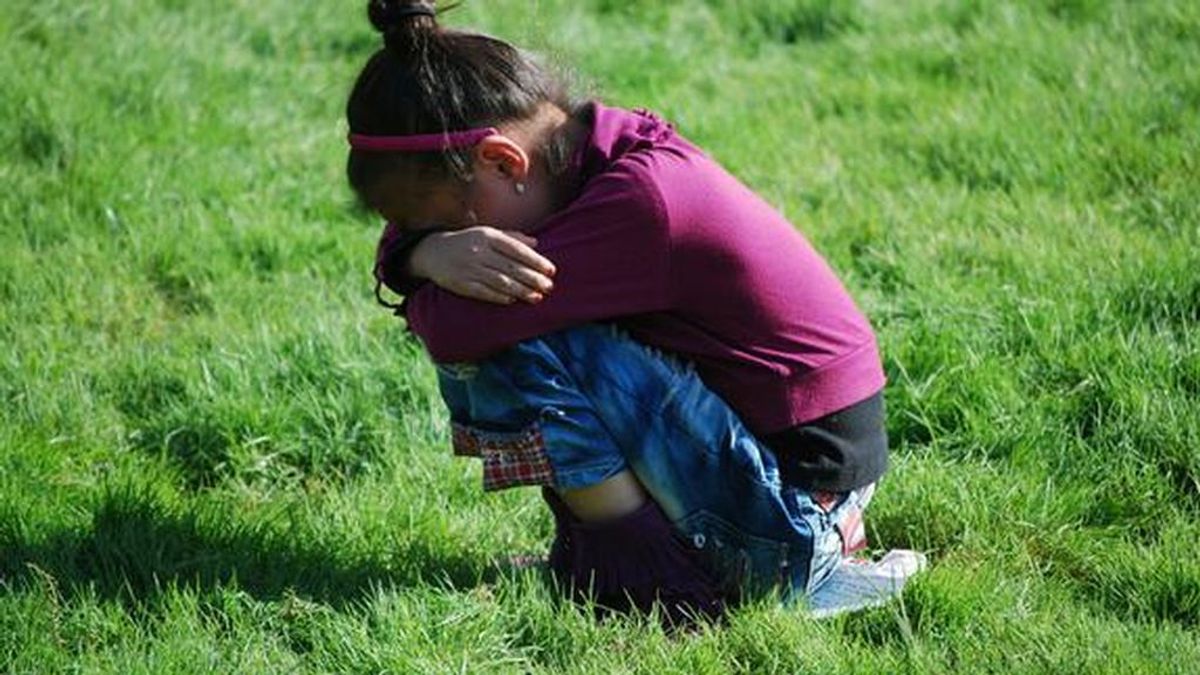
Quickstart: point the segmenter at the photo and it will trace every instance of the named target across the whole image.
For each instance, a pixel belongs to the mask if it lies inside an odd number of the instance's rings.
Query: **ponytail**
[[[368,4],[368,17],[373,27],[383,35],[386,48],[397,54],[405,54],[413,51],[427,35],[438,30],[436,3],[432,0],[420,0],[409,2],[394,0],[371,0]],[[453,9],[455,4],[441,10]]]
[[[569,113],[575,110],[564,85],[527,54],[501,39],[475,33],[442,29],[437,17],[456,5],[438,9],[434,0],[369,0],[366,12],[373,27],[382,34],[384,46],[369,59],[356,81],[346,106],[350,133],[383,136],[451,133],[460,130],[492,126],[533,116],[544,103],[553,103]],[[352,188],[369,204],[368,193],[386,175],[400,173],[420,181],[470,180],[471,151],[453,148],[442,151],[407,153],[350,152],[346,173]]]

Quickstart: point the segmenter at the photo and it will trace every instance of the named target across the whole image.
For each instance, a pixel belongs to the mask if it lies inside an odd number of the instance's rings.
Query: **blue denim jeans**
[[[747,597],[778,590],[785,603],[810,593],[827,577],[842,556],[845,541],[839,526],[850,512],[858,523],[874,486],[840,495],[835,504],[781,483],[774,455],[749,432],[729,406],[705,386],[690,365],[636,342],[611,325],[588,325],[527,340],[482,363],[436,364],[442,396],[450,410],[456,452],[483,458],[486,489],[497,489],[519,485],[545,485],[561,491],[591,486],[629,468],[673,523],[679,536],[695,548],[723,589]]]

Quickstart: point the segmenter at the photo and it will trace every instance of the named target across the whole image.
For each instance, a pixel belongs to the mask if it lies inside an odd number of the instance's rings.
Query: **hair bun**
[[[427,17],[433,25],[436,25],[436,18],[437,12],[435,0],[369,0],[368,5],[368,17],[374,28],[386,36],[409,21],[416,17]]]

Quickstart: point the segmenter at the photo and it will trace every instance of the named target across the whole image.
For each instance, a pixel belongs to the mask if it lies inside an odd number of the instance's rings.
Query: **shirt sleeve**
[[[422,339],[435,362],[478,361],[525,339],[589,322],[669,309],[672,295],[670,285],[670,238],[666,213],[659,190],[645,170],[625,157],[606,172],[591,179],[575,201],[543,222],[536,231],[539,252],[555,264],[554,288],[538,305],[522,302],[500,305],[464,298],[427,283],[408,298],[406,315],[410,329]]]

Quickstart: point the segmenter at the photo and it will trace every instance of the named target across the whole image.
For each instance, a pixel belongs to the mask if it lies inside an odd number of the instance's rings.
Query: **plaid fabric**
[[[534,424],[519,432],[498,432],[484,430],[452,422],[452,442],[455,455],[479,457],[483,462],[483,487],[486,492],[527,485],[548,486],[553,487],[555,483],[554,469],[550,463],[540,428]]]

